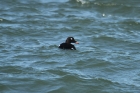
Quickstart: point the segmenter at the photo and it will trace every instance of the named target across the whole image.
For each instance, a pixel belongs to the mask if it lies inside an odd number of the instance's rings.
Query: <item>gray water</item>
[[[0,93],[140,93],[140,0],[1,0],[0,3]],[[81,44],[74,44],[77,50],[64,50],[58,49],[59,44],[65,41],[68,36],[72,36]]]

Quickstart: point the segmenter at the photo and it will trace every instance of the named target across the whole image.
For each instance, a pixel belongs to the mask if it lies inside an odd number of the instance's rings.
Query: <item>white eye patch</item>
[[[72,37],[71,40],[73,39]]]

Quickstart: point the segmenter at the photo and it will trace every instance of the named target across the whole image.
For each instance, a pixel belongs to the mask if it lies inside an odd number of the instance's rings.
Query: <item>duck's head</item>
[[[70,43],[68,44],[73,43],[79,44],[73,37],[69,37],[66,39],[66,43]]]

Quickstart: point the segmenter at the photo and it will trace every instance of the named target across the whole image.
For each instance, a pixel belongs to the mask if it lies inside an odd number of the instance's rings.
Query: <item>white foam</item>
[[[82,3],[80,4],[84,4],[89,3],[87,1],[83,0],[77,0],[75,1]]]

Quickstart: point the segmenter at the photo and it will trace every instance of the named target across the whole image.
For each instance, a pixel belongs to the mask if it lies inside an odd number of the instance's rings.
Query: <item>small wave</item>
[[[81,71],[78,71],[78,70],[70,70],[70,69],[52,69],[52,70],[47,70],[50,73],[54,74],[54,75],[58,75],[61,76],[59,78],[56,78],[60,80],[64,80],[64,81],[71,80],[70,82],[73,82],[76,81],[76,82],[79,82],[85,80],[85,79],[89,79],[89,77],[85,75],[84,73],[82,73]],[[74,80],[74,81],[73,81]]]
[[[139,48],[140,46],[140,42],[133,42],[128,45],[131,46],[133,48]]]
[[[20,67],[18,66],[2,66],[4,67],[0,67],[0,72],[3,73],[8,73],[6,74],[11,73],[22,73],[22,71]]]
[[[133,18],[135,19],[127,18],[123,18],[123,20],[118,23],[120,23],[132,26],[139,26],[140,24],[140,23],[137,19]]]
[[[8,86],[5,84],[0,84],[0,90],[1,92],[6,90],[10,90],[9,86]]]
[[[93,39],[97,42],[97,41],[101,41],[112,42],[117,42],[118,40],[118,39],[112,36],[104,35],[99,35],[101,36],[97,36]]]
[[[94,42],[102,42],[106,42],[106,44],[111,44],[112,46],[115,42],[117,45],[125,44],[123,43],[128,44],[138,42],[140,41],[136,40],[135,39],[134,37],[130,35],[125,33],[126,34],[121,33],[117,33],[114,35],[99,35],[94,38]],[[133,41],[134,38],[135,41]],[[101,43],[103,44],[105,43]]]
[[[116,73],[117,74],[111,77],[112,82],[117,83],[121,85],[123,84],[123,85],[127,85],[127,86],[135,86],[135,87],[140,87],[139,80],[138,80],[139,76],[137,74],[139,71],[138,72],[135,71],[136,73],[133,72],[133,71],[129,71],[129,72],[126,71],[126,72],[124,71],[125,73],[123,73],[123,70],[122,73]],[[122,74],[123,73],[123,74]]]
[[[65,75],[59,79],[59,80],[69,83],[67,82],[71,83],[69,82],[73,83],[71,82],[75,83],[74,82],[76,83],[77,82],[82,82],[82,78],[78,77],[80,76],[70,74],[66,74],[68,75]]]
[[[4,21],[4,19],[0,18],[0,22]]]
[[[78,2],[82,4],[88,4],[89,2],[85,0],[75,0]]]
[[[9,27],[5,28],[9,30],[4,31],[2,31],[0,32],[4,35],[11,36],[18,36],[27,35],[27,32],[22,30],[22,28],[18,29],[15,30],[15,27]],[[14,30],[14,31],[13,32],[13,30]]]
[[[68,74],[68,73],[62,70],[56,69],[51,69],[46,71],[50,72],[49,73],[61,76],[64,76]]]
[[[66,93],[68,91],[63,88],[65,87],[61,87],[61,85],[57,86],[56,86],[46,90],[49,91],[46,93],[58,93],[58,92],[62,93]],[[45,90],[45,92],[46,92],[46,91]]]
[[[23,15],[25,13],[31,12],[29,13],[39,13],[38,9],[34,7],[35,8],[24,6],[18,6],[14,7],[8,10],[10,11],[14,11],[15,13],[18,12],[16,13],[20,12],[21,13],[22,11]]]
[[[99,82],[104,82],[105,83],[111,84],[115,83],[111,80],[105,78],[99,77],[95,77],[95,81],[96,80]]]
[[[99,68],[104,67],[106,67],[111,65],[111,63],[102,59],[92,58],[88,58],[90,59],[79,61],[78,61],[74,64],[78,66],[78,67],[85,68],[94,68],[92,67],[96,68],[101,67]],[[87,63],[88,63],[88,64],[87,65]]]
[[[2,24],[6,25],[6,23],[9,23],[7,24],[8,25],[8,24],[14,24],[15,22],[11,20],[9,20],[4,18],[0,18],[0,22],[2,26]],[[7,15],[1,15],[1,16],[7,16]],[[9,15],[8,16],[9,16]]]

